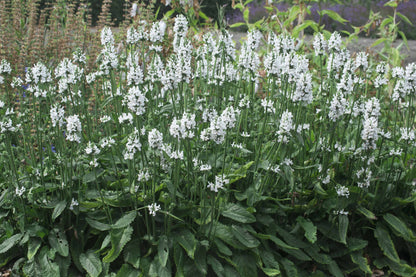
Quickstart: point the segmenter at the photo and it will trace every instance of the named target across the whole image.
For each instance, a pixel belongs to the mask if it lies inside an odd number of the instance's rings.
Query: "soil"
[[[362,51],[367,52],[373,55],[377,54],[383,47],[383,43],[380,44],[373,47],[370,46],[378,39],[376,39],[361,37],[356,40],[351,41],[347,44],[347,48],[353,55],[353,53]],[[405,56],[404,62],[403,63],[403,67],[410,63],[416,62],[416,40],[408,40],[408,49],[404,44],[401,48],[401,54]],[[229,32],[233,35],[233,39],[237,42],[237,49],[240,45],[240,41],[244,40],[246,36],[246,33],[238,32]],[[313,36],[309,35],[305,35],[304,39],[306,43],[312,43]],[[404,41],[398,40],[392,45],[395,47],[399,46]]]

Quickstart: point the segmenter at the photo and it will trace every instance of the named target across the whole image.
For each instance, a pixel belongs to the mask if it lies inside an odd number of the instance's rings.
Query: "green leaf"
[[[133,211],[128,213],[122,217],[114,224],[111,227],[115,229],[124,228],[131,224],[133,222],[137,215],[137,212],[135,211]]]
[[[254,248],[259,246],[260,245],[260,241],[250,234],[246,228],[240,226],[232,225],[231,229],[234,235],[241,244],[242,244],[248,248]]]
[[[206,249],[202,245],[198,245],[195,252],[195,265],[200,272],[204,275],[206,275],[208,271],[207,270],[207,266]]]
[[[297,250],[299,248],[293,247],[291,246],[286,243],[280,239],[274,236],[272,236],[270,235],[269,239],[274,242],[277,246],[281,248]]]
[[[231,28],[236,28],[247,24],[243,22],[238,22],[236,23],[235,23],[229,26]]]
[[[194,259],[194,256],[196,248],[196,241],[194,235],[187,229],[185,229],[174,235],[174,239],[181,245],[191,259]]]
[[[348,238],[347,241],[348,250],[352,252],[363,249],[364,248],[368,245],[368,241],[356,238]]]
[[[159,261],[162,267],[165,267],[168,259],[169,254],[169,250],[167,238],[166,236],[161,236],[159,241],[158,248],[158,253]]]
[[[387,42],[387,38],[380,38],[376,40],[370,47],[374,47],[380,44],[381,43],[385,42],[386,40]]]
[[[357,209],[357,211],[364,215],[367,218],[373,220],[377,220],[377,218],[374,213],[367,209],[361,206],[358,206]]]
[[[411,229],[408,228],[404,222],[397,217],[392,214],[388,213],[383,216],[383,217],[386,222],[387,222],[391,229],[398,233],[398,235],[407,241],[415,241],[416,239]]]
[[[398,276],[405,277],[412,277],[416,276],[416,269],[411,267],[406,263],[402,261],[398,262],[394,261],[384,257],[380,259],[376,259],[374,262],[374,265],[379,268],[388,267]]]
[[[403,14],[399,12],[396,12],[396,14],[408,24],[411,26],[413,26],[412,22],[407,18],[409,17],[407,17]]]
[[[297,216],[297,221],[304,230],[305,232],[305,236],[311,243],[315,243],[317,240],[317,227],[313,225],[313,224],[308,218],[308,220],[300,216],[298,218]]]
[[[349,222],[348,216],[346,215],[341,215],[338,217],[339,221],[338,219],[339,234],[341,242],[345,244],[347,243],[346,241],[347,233]]]
[[[89,225],[94,228],[100,231],[106,231],[111,229],[111,225],[103,223],[100,222],[93,219],[87,217],[86,220]]]
[[[245,22],[249,22],[249,8],[245,8],[243,13],[243,17],[245,21]]]
[[[209,255],[207,258],[207,262],[211,267],[212,269],[218,277],[225,277],[224,272],[224,268],[220,262],[215,258]]]
[[[86,254],[82,253],[80,256],[80,262],[82,266],[87,272],[90,276],[94,277],[98,277],[102,271],[102,265],[98,255],[91,250],[89,250]]]
[[[48,239],[49,243],[52,248],[58,252],[61,256],[66,257],[69,255],[69,248],[68,241],[67,241],[65,233],[62,232],[56,229],[55,229],[49,234]]]
[[[257,220],[256,219],[252,214],[245,209],[239,205],[231,203],[228,203],[225,208],[222,212],[221,214],[225,217],[229,218],[235,221],[242,223],[253,223]]]
[[[140,276],[140,272],[131,266],[132,265],[127,264],[123,264],[120,269],[117,273],[116,277],[135,277]]]
[[[124,256],[124,261],[131,264],[134,268],[138,269],[140,265],[141,255],[140,251],[136,250],[140,248],[140,241],[136,239],[137,240],[131,240],[125,247],[123,252]]]
[[[294,277],[300,276],[298,274],[297,268],[293,262],[288,259],[284,258],[282,258],[278,261],[282,264],[287,276]]]
[[[24,236],[21,234],[16,234],[12,236],[4,241],[0,244],[0,254],[5,253],[10,249],[17,243],[19,242],[19,240]]]
[[[55,207],[52,214],[52,221],[54,221],[65,209],[67,202],[64,200],[63,200],[59,202],[58,203]]]
[[[358,252],[353,252],[355,253],[351,253],[350,257],[351,257],[352,262],[358,265],[360,269],[361,270],[366,273],[371,274],[372,272],[369,265],[368,264],[367,259],[362,256],[362,253]]]
[[[242,166],[233,172],[228,174],[227,173],[227,177],[229,178],[229,184],[232,184],[241,179],[246,177],[248,169],[254,164],[254,161],[251,161],[246,164]]]
[[[232,251],[222,242],[223,241],[217,238],[215,238],[214,243],[218,249],[220,253],[224,254],[222,255],[230,256],[232,255]]]
[[[381,224],[377,224],[377,226],[375,230],[374,229],[374,234],[383,253],[390,259],[396,262],[400,262],[400,260],[396,250],[393,242],[391,239],[389,232],[385,229],[383,228]]]
[[[113,230],[110,232],[111,236],[111,243],[112,247],[106,256],[103,258],[103,262],[108,263],[113,262],[120,254],[126,244],[130,241],[132,233],[133,233],[133,229],[130,225],[124,229],[119,229]]]
[[[338,265],[335,261],[331,261],[328,266],[328,269],[331,274],[331,276],[340,277],[344,277],[344,275]]]
[[[39,239],[37,238],[31,238],[28,243],[28,249],[27,256],[28,260],[31,260],[36,254],[40,247],[42,243],[43,242]]]
[[[244,254],[236,253],[233,257],[233,262],[235,263],[237,271],[240,273],[240,276],[245,277],[256,277],[257,275],[257,269],[256,262],[253,256],[252,256],[248,254]]]
[[[322,10],[321,13],[323,15],[327,15],[334,20],[341,23],[345,23],[349,21],[345,19],[340,16],[337,12],[330,10]]]
[[[396,0],[392,0],[384,4],[385,7],[389,6],[390,7],[397,8],[397,2]]]
[[[280,271],[279,269],[267,268],[262,268],[263,272],[268,276],[273,277],[275,276],[279,276],[281,272]]]

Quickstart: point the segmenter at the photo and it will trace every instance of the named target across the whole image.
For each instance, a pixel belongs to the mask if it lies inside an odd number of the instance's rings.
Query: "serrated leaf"
[[[297,219],[297,221],[304,230],[305,232],[304,234],[307,239],[312,243],[315,243],[317,240],[317,227],[313,225],[313,224],[308,218],[308,220],[300,216]]]
[[[346,244],[347,230],[348,230],[349,220],[347,215],[340,215],[338,218],[338,224],[339,236],[342,243]]]
[[[374,47],[380,44],[381,43],[382,43],[388,40],[385,38],[379,38],[381,39],[377,39],[370,47]]]
[[[335,261],[331,261],[328,266],[328,269],[331,274],[331,276],[340,277],[344,277],[344,275],[338,265]]]
[[[58,215],[62,215],[61,214],[65,209],[67,202],[65,200],[61,200],[63,201],[58,202],[53,211],[52,216],[52,221],[53,221],[58,217],[60,216]]]
[[[31,238],[28,243],[28,249],[27,256],[28,260],[31,260],[36,254],[40,247],[42,243],[43,242],[39,239],[37,238]]]
[[[400,262],[400,260],[396,250],[393,242],[388,231],[381,226],[383,225],[377,224],[377,226],[375,230],[374,229],[374,234],[383,253],[390,259],[396,262]]]
[[[241,244],[242,244],[248,248],[254,248],[259,246],[260,245],[260,241],[250,234],[246,228],[240,226],[232,225],[231,229],[234,235]]]
[[[49,233],[48,239],[50,246],[60,254],[61,256],[66,257],[69,255],[69,247],[68,242],[64,233],[60,231],[56,230],[53,231]]]
[[[358,213],[359,212],[369,219],[374,220],[378,219],[377,218],[374,213],[367,209],[361,206],[358,206],[357,209]]]
[[[212,269],[218,277],[222,277],[225,276],[224,273],[224,268],[220,262],[215,258],[211,256],[208,256],[207,258],[207,262],[211,267]]]
[[[112,247],[106,256],[103,258],[103,262],[108,263],[113,262],[120,254],[126,244],[130,241],[132,233],[133,233],[133,229],[130,225],[124,229],[119,229],[113,230],[110,232],[111,236],[111,243]]]
[[[100,231],[106,231],[111,229],[111,225],[100,222],[87,217],[86,220],[89,225],[94,228]]]
[[[5,253],[15,245],[16,245],[23,236],[22,234],[16,234],[12,236],[4,241],[0,244],[0,254]]]
[[[411,229],[408,228],[404,222],[397,217],[392,214],[388,213],[383,216],[384,219],[392,229],[398,233],[400,237],[401,237],[407,241],[415,241],[416,239]]]
[[[300,276],[298,274],[297,268],[293,262],[285,258],[283,258],[278,261],[282,264],[287,276],[294,277]]]
[[[162,267],[165,267],[168,259],[169,254],[169,250],[167,238],[166,236],[161,236],[159,241],[158,248],[158,253],[159,261]]]
[[[351,257],[352,262],[358,265],[360,269],[361,270],[366,273],[371,274],[372,272],[368,264],[367,259],[362,256],[362,253],[358,252],[353,252],[355,253],[351,253],[350,257]]]
[[[224,254],[225,255],[230,256],[232,255],[232,251],[220,240],[221,239],[215,238],[214,243],[218,249],[220,253]]]
[[[138,240],[131,240],[125,247],[123,253],[124,257],[124,261],[131,264],[134,268],[138,269],[140,265],[141,255],[140,251],[137,251],[137,250],[140,246],[140,241]]]
[[[275,244],[281,248],[297,250],[299,248],[293,247],[291,246],[285,243],[285,242],[274,236],[272,236],[270,235],[269,239],[275,243]]]
[[[348,250],[352,252],[363,249],[364,248],[368,245],[368,241],[356,238],[348,238],[347,241]]]
[[[187,229],[185,229],[180,232],[175,234],[174,238],[183,248],[191,259],[194,259],[194,256],[196,248],[196,241],[194,235]]]
[[[332,19],[341,23],[345,23],[349,21],[345,19],[340,16],[337,12],[330,10],[322,10],[321,13],[323,15],[327,15]]]
[[[245,8],[243,13],[243,17],[246,23],[247,22],[249,21],[249,8]]]
[[[321,250],[316,245],[312,245],[309,247],[304,249],[305,251],[312,259],[321,264],[324,264],[329,265],[332,261],[332,259],[326,254],[318,252]]]
[[[272,277],[280,275],[281,271],[280,273],[280,270],[271,268],[262,268],[263,272],[268,276]]]
[[[239,205],[231,203],[228,203],[225,208],[222,212],[222,216],[226,217],[238,222],[243,223],[253,223],[257,220],[256,219],[252,214],[245,209]]]
[[[90,276],[94,277],[98,277],[102,271],[102,265],[100,260],[97,254],[96,254],[91,250],[86,253],[82,253],[80,256],[80,262],[82,266],[87,272]]]
[[[203,246],[199,245],[196,249],[195,254],[195,265],[200,272],[204,275],[208,274],[207,273],[207,263],[206,254],[206,250]]]
[[[112,225],[111,227],[115,229],[124,228],[131,224],[133,222],[137,215],[137,212],[135,211],[131,212],[130,212],[123,216]]]
[[[256,262],[253,256],[252,256],[248,254],[235,254],[233,258],[233,262],[235,263],[237,271],[240,273],[240,276],[245,277],[256,277],[257,275],[257,269]]]
[[[135,277],[140,276],[140,271],[137,270],[130,265],[128,264],[123,264],[120,269],[117,273],[116,277]]]
[[[239,22],[235,23],[229,26],[231,28],[236,28],[244,25],[247,23],[242,22]]]

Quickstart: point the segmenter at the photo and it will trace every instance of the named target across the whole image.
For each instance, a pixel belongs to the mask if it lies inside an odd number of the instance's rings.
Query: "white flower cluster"
[[[26,74],[26,82],[28,83],[39,84],[48,83],[52,81],[51,74],[49,70],[43,63],[39,62],[32,67],[33,68],[28,68]]]
[[[85,149],[85,153],[88,155],[99,155],[101,151],[100,150],[95,144],[90,141],[87,143],[87,147]]]
[[[136,152],[141,150],[142,145],[140,141],[140,135],[139,130],[138,130],[135,128],[133,133],[129,136],[126,144],[126,148],[124,152],[124,159],[127,160],[132,160],[134,159],[134,155]]]
[[[293,115],[290,111],[286,110],[287,111],[284,111],[281,117],[279,128],[278,132],[277,130],[278,140],[279,142],[288,143],[291,136],[291,131],[295,129],[293,122]]]
[[[348,198],[350,194],[349,189],[347,187],[340,185],[338,187],[337,185],[336,191],[338,196],[343,197],[344,197]]]
[[[101,63],[100,64],[100,71],[107,75],[108,75],[111,69],[116,69],[118,66],[118,60],[116,51],[114,45],[114,38],[111,29],[108,27],[104,27],[101,32],[101,42],[104,47],[103,48],[100,54],[97,59],[97,62]]]
[[[378,125],[378,118],[380,114],[380,106],[378,98],[373,97],[366,102],[365,106],[364,117],[363,128],[361,133],[361,137],[363,141],[362,149],[366,150],[371,149],[376,149],[376,142],[378,139],[380,131]]]
[[[3,73],[10,74],[11,72],[11,67],[9,62],[6,61],[8,60],[3,59],[0,63],[0,84],[2,84],[4,83],[4,79],[2,75],[1,77],[1,74],[5,74]]]
[[[81,122],[78,115],[71,115],[73,116],[68,116],[66,120],[66,125],[67,129],[66,136],[66,140],[73,142],[77,142],[80,143],[81,141],[81,136],[80,134],[82,130],[82,127]]]
[[[156,212],[160,210],[161,210],[161,206],[159,204],[153,203],[147,206],[149,210],[149,214],[153,216],[156,216]]]
[[[214,183],[210,182],[209,181],[207,187],[212,191],[217,192],[221,189],[223,189],[225,185],[229,183],[229,180],[224,178],[225,177],[219,176],[215,176],[215,181]]]
[[[145,104],[149,101],[148,100],[144,94],[142,92],[139,87],[135,86],[131,88],[130,88],[124,98],[124,102],[123,103],[127,106],[130,111],[139,116],[144,114],[146,110]]]
[[[214,118],[210,121],[210,126],[201,132],[201,138],[203,141],[207,141],[211,140],[218,144],[224,143],[225,138],[227,129],[234,128],[237,114],[240,112],[238,109],[236,110],[231,106],[223,111],[221,115]]]
[[[157,129],[153,128],[149,133],[148,135],[148,139],[149,147],[154,148],[159,150],[162,149],[163,143],[163,134],[159,131]]]
[[[140,182],[146,182],[150,180],[151,176],[149,173],[150,172],[146,169],[142,170],[140,170],[138,174],[137,180]]]
[[[170,126],[169,131],[171,135],[179,140],[180,139],[193,138],[195,135],[194,130],[196,126],[195,118],[195,114],[184,113],[181,119],[176,119],[176,116],[173,120]]]
[[[50,115],[53,128],[54,127],[56,127],[58,125],[60,127],[64,126],[65,122],[65,118],[64,113],[65,115],[64,107],[63,107],[58,104],[54,104],[51,108],[50,111]]]
[[[69,85],[75,84],[80,81],[83,75],[83,69],[81,69],[76,65],[72,63],[69,59],[65,58],[65,59],[61,61],[55,70],[55,78],[59,79],[58,84],[59,89],[59,93],[63,93],[66,89],[67,90]]]
[[[322,33],[317,33],[319,34],[315,35],[313,43],[313,46],[315,53],[316,56],[325,54],[326,52],[327,42],[325,38]]]

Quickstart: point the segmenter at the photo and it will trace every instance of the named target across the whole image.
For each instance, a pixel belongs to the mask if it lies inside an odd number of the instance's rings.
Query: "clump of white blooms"
[[[334,51],[338,52],[341,50],[341,46],[342,42],[341,37],[339,33],[335,31],[335,32],[332,33],[328,42],[328,50],[330,51]]]
[[[378,117],[380,114],[380,106],[379,102],[377,98],[371,98],[366,102],[364,114],[364,120],[363,127],[361,135],[363,142],[362,148],[365,150],[370,149],[376,149],[376,142],[379,136]]]
[[[130,88],[124,98],[124,99],[123,103],[127,106],[130,111],[139,116],[139,115],[143,115],[145,113],[146,109],[145,105],[148,100],[139,87],[135,86],[135,87]]]
[[[19,197],[21,197],[24,193],[26,190],[26,189],[23,185],[22,187],[18,188],[20,187],[16,187],[15,192],[15,194]]]
[[[160,205],[156,203],[153,203],[147,206],[149,210],[149,214],[153,216],[156,216],[156,212],[160,210],[161,210],[161,206]]]
[[[4,79],[2,75],[1,77],[1,74],[10,74],[11,72],[11,67],[9,62],[6,61],[8,60],[3,59],[0,63],[0,84],[2,84],[4,83]]]
[[[215,180],[213,184],[213,182],[208,182],[208,183],[207,187],[212,191],[217,192],[222,189],[223,189],[225,185],[229,183],[229,180],[224,178],[225,177],[219,176],[215,176]]]
[[[178,119],[174,118],[170,126],[169,131],[171,135],[179,140],[179,139],[192,138],[195,136],[194,130],[196,126],[195,118],[195,114],[184,113],[181,119]]]
[[[81,141],[81,136],[80,134],[82,130],[81,122],[78,115],[71,115],[73,116],[68,116],[66,120],[66,140],[73,142],[77,142],[80,143]]]
[[[64,108],[58,104],[55,104],[51,107],[50,111],[50,115],[52,123],[53,128],[54,127],[58,126],[61,127],[64,125],[65,121],[64,112],[65,114]]]
[[[142,146],[142,145],[140,141],[140,135],[139,130],[138,130],[135,128],[133,133],[129,136],[126,144],[126,148],[124,152],[124,159],[127,160],[132,160],[134,159],[134,155],[136,152],[141,150]]]
[[[85,153],[88,155],[99,155],[101,151],[100,150],[94,143],[90,142],[89,143],[88,141],[87,146],[85,149]]]
[[[51,74],[49,70],[43,63],[39,62],[32,67],[33,68],[28,68],[26,74],[26,82],[28,83],[37,84],[41,84],[48,83],[52,81]]]
[[[277,130],[278,140],[279,142],[288,143],[291,136],[291,131],[293,131],[295,127],[294,128],[293,119],[293,115],[290,111],[286,110],[287,111],[284,111],[281,117],[279,128],[278,132]]]
[[[153,128],[149,133],[148,135],[148,139],[149,147],[157,149],[161,149],[163,145],[163,134],[159,131],[157,129]]]
[[[201,138],[203,141],[207,141],[211,140],[218,144],[224,143],[225,138],[227,129],[234,128],[237,114],[239,114],[239,109],[235,110],[231,105],[223,111],[221,115],[214,118],[210,121],[210,126],[206,129],[201,132]]]
[[[74,210],[74,207],[79,206],[79,205],[78,201],[73,198],[72,198],[69,209],[72,210]]]
[[[347,187],[340,185],[338,187],[337,185],[336,191],[338,196],[343,197],[344,197],[348,198],[350,194],[349,189]]]
[[[313,46],[315,53],[316,56],[325,54],[326,52],[327,42],[325,38],[322,33],[317,33],[319,34],[315,35],[313,43]]]
[[[140,182],[146,182],[150,180],[151,176],[149,173],[150,172],[146,169],[142,170],[140,170],[138,174],[137,180]]]

